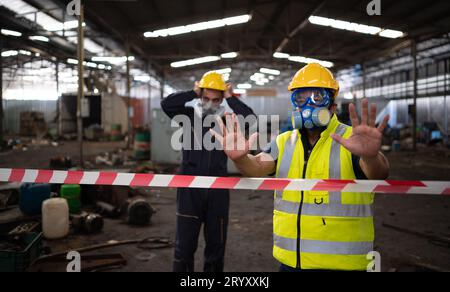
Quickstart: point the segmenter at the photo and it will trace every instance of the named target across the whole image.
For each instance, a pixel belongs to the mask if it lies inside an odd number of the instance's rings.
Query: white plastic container
[[[42,208],[42,225],[44,237],[48,239],[56,239],[63,238],[67,236],[69,232],[69,209],[68,204],[66,200],[61,198],[55,198],[44,201]]]

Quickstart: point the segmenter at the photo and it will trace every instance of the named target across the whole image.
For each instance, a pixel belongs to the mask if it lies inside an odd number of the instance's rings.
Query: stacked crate
[[[21,112],[20,117],[20,134],[23,136],[35,136],[40,133],[45,132],[47,127],[45,122],[44,113],[40,112],[31,111],[27,112]]]

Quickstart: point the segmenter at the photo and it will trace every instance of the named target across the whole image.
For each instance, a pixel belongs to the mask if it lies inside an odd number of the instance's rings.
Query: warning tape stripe
[[[362,192],[408,194],[450,195],[450,181],[415,181],[371,180],[297,179],[255,178],[221,177],[178,175],[144,174],[108,172],[70,171],[22,169],[0,168],[0,182],[37,183],[69,184],[131,186],[138,187],[193,188],[228,189],[263,190],[319,191],[346,192]]]

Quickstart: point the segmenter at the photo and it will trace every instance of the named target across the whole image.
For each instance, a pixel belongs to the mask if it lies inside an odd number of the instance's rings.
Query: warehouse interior
[[[319,63],[333,73],[341,86],[337,100],[339,121],[349,124],[349,103],[360,107],[364,98],[378,106],[377,124],[390,115],[389,124],[383,136],[381,149],[390,162],[390,180],[450,181],[450,1],[398,0],[365,1],[355,0],[224,0],[210,1],[200,0],[166,1],[156,0],[98,1],[42,0],[0,0],[0,168],[96,171],[108,171],[122,173],[176,174],[182,163],[182,152],[171,148],[171,137],[176,130],[161,107],[161,101],[172,93],[191,90],[207,71],[215,70],[233,85],[234,94],[258,115],[276,115],[280,132],[289,128],[292,108],[288,85],[296,72],[308,63]],[[78,251],[91,261],[82,271],[171,272],[176,238],[177,188],[48,184],[30,185],[2,181],[0,187],[0,271],[66,271],[68,251]],[[375,231],[375,250],[381,254],[381,270],[385,272],[450,271],[450,202],[448,196],[377,194],[374,205]],[[225,272],[277,272],[280,264],[272,257],[273,191],[232,190],[225,267]],[[40,196],[77,196],[79,207],[71,205],[70,230],[63,238],[51,240],[42,235],[41,200],[37,209],[23,205],[23,194],[35,187]],[[194,268],[201,271],[204,242],[200,239]],[[27,236],[36,235],[30,241],[18,243],[20,228],[27,229]],[[380,2],[381,15],[369,15],[371,2]],[[233,176],[240,176],[230,160],[227,171]],[[141,209],[132,218],[132,207]]]

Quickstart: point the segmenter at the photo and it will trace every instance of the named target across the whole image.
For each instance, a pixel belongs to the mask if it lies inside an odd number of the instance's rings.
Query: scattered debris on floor
[[[0,254],[13,258],[23,256],[28,258],[20,267],[10,265],[6,266],[0,266],[0,271],[25,271],[32,261],[43,255],[35,250],[39,246],[39,251],[46,251],[42,246],[46,240],[44,234],[56,234],[52,224],[45,223],[48,217],[47,222],[57,222],[57,212],[70,212],[70,221],[65,224],[70,224],[68,233],[60,231],[56,241],[79,236],[89,236],[101,233],[104,227],[104,217],[115,221],[119,224],[127,224],[135,228],[148,226],[157,210],[150,204],[149,199],[155,197],[153,192],[148,192],[148,190],[117,186],[81,186],[73,185],[51,186],[47,184],[2,184],[0,188],[0,212],[20,210],[15,218],[8,221],[0,221]],[[79,250],[85,252],[103,248],[128,244],[136,244],[142,249],[158,249],[172,246],[170,239],[150,238],[150,239],[126,241],[112,241],[100,246],[95,245]],[[107,268],[124,266],[127,262],[122,257],[122,261],[117,255],[85,255],[92,258],[87,266],[83,260],[83,271],[94,271]],[[64,257],[52,256],[50,260],[45,260],[46,255],[43,261],[35,262],[29,270],[36,271],[60,271],[67,262]],[[67,156],[56,156],[50,159],[49,168],[56,170],[66,170],[74,168],[74,164],[71,158]],[[57,204],[59,208],[49,207],[48,203],[56,197],[64,198],[67,206],[67,211],[63,211],[64,205]],[[154,169],[152,164],[145,163],[136,167],[139,171],[148,173]],[[126,159],[126,153],[119,149],[116,154],[119,158],[109,157],[121,163]],[[141,254],[141,260],[148,261],[155,256]],[[5,240],[6,236],[11,239],[14,234],[14,240]],[[53,228],[52,231],[45,231],[45,228]],[[38,220],[29,223],[30,220]],[[47,253],[51,251],[47,247]],[[57,224],[53,226],[63,226]]]
[[[108,217],[108,218],[112,218],[115,219],[121,216],[121,208],[117,207],[114,206],[108,203],[100,201],[97,201],[96,204],[96,210],[98,213]]]
[[[20,184],[16,183],[8,183],[10,184],[6,184],[0,185],[0,212],[8,210],[15,207],[15,206],[19,204],[19,192]]]
[[[25,272],[31,262],[38,258],[41,254],[42,240],[42,232],[39,232],[40,223],[36,222],[14,225],[8,233],[0,233],[0,258],[2,259],[0,262],[0,272]]]
[[[127,222],[132,225],[146,225],[150,223],[151,218],[156,211],[155,210],[146,199],[142,198],[136,198],[132,199],[129,199],[123,207],[126,211],[127,217]]]
[[[72,160],[70,157],[59,156],[51,159],[49,165],[50,169],[57,170],[67,170],[73,167],[74,167]]]
[[[33,261],[28,269],[29,272],[67,272],[67,256],[69,252],[78,252],[83,259],[83,264],[81,267],[81,272],[93,272],[105,269],[106,268],[117,268],[127,264],[127,261],[122,254],[104,254],[88,255],[89,252],[126,245],[135,245],[140,249],[145,250],[146,251],[136,255],[143,261],[148,261],[155,257],[154,253],[148,252],[151,250],[164,249],[173,247],[173,242],[167,238],[152,237],[138,240],[116,241],[111,241],[104,244],[100,244],[72,250],[53,254],[45,255]]]
[[[94,213],[82,212],[81,214],[71,215],[71,223],[75,233],[83,233],[92,234],[97,233],[102,231],[104,225],[104,221],[102,216],[98,214]]]
[[[99,125],[95,124],[90,126],[86,129],[85,130],[84,134],[87,140],[92,141],[105,141],[109,140],[109,136],[104,133],[104,129]]]
[[[120,268],[126,265],[127,261],[122,254],[112,254],[90,255],[82,254],[83,263],[80,267],[79,272],[96,272],[103,271],[111,269]],[[29,267],[28,272],[68,272],[68,261],[66,256],[60,256],[58,257],[50,257],[43,259],[38,259]]]

